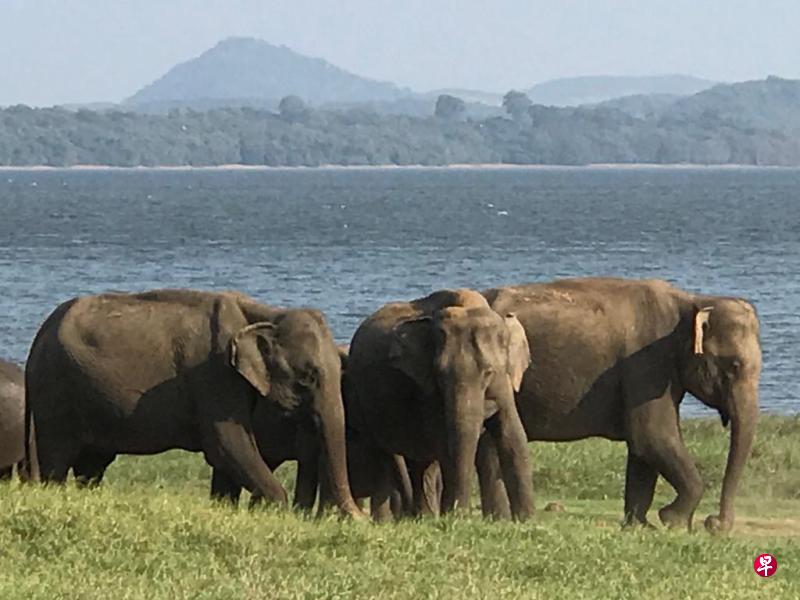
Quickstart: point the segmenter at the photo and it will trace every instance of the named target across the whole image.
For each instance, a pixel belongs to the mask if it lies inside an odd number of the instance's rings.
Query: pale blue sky
[[[800,0],[561,0],[557,1],[517,0],[284,0],[0,0],[0,105],[22,102],[35,105],[124,99],[176,63],[197,55],[223,38],[234,35],[253,36],[325,59],[351,71],[422,91],[442,87],[467,87],[498,91],[524,87],[555,77],[594,74],[649,74],[684,73],[725,81],[760,78],[772,74],[800,79]]]

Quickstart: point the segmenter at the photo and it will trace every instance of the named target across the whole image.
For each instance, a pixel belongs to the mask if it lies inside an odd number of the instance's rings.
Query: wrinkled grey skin
[[[33,342],[26,368],[27,413],[35,434],[28,448],[28,458],[35,459],[43,481],[64,482],[70,468],[81,483],[97,483],[116,454],[152,454],[175,448],[202,452],[216,472],[217,483],[242,486],[254,493],[280,503],[286,503],[286,492],[259,455],[253,435],[253,407],[264,404],[302,423],[318,423],[339,509],[355,517],[364,517],[350,495],[347,476],[339,356],[322,313],[309,309],[280,309],[259,304],[247,296],[233,292],[216,293],[188,290],[159,290],[136,294],[108,294],[77,298],[60,305],[45,321]]]
[[[387,457],[402,455],[410,470],[416,513],[435,512],[436,499],[435,470],[440,467],[443,480],[442,511],[468,508],[477,444],[481,430],[485,425],[498,446],[504,480],[509,488],[513,516],[522,520],[533,512],[531,476],[525,434],[515,408],[513,394],[530,362],[528,345],[521,327],[513,315],[500,316],[490,309],[482,295],[470,290],[444,290],[415,301],[387,304],[363,322],[352,338],[347,378],[348,421]]]
[[[703,481],[681,437],[678,407],[687,391],[720,413],[723,425],[731,424],[730,444],[718,515],[709,516],[704,523],[711,532],[729,530],[734,522],[734,496],[752,445],[758,416],[758,390],[761,367],[758,317],[752,305],[741,299],[690,294],[661,281],[587,278],[487,290],[484,294],[500,315],[513,310],[526,330],[536,366],[526,373],[516,403],[529,440],[567,441],[596,436],[627,442],[628,450],[624,508],[626,524],[645,524],[659,473],[676,489],[677,498],[658,512],[665,525],[691,527],[692,518],[703,492]],[[502,486],[491,441],[482,439],[479,468],[485,510],[503,512]]]
[[[297,461],[297,468],[294,505],[307,512],[313,508],[317,497],[318,487],[320,494],[320,511],[336,504],[328,478],[325,474],[326,463],[318,433],[311,420],[298,419],[270,403],[256,403],[252,418],[254,435],[261,457],[268,466],[273,471],[286,461]],[[404,463],[388,464],[378,454],[370,453],[356,432],[346,427],[347,462],[348,476],[352,494],[357,503],[361,499],[375,495],[391,494],[392,513],[373,513],[375,520],[387,520],[394,515],[399,516],[410,511],[410,482],[402,490],[396,481],[408,478]],[[239,498],[241,487],[219,476],[215,468],[212,480],[212,495],[227,498],[235,502]],[[347,345],[338,346],[343,380],[345,375],[347,360]],[[252,502],[258,502],[261,498],[255,494]]]
[[[20,367],[12,363],[0,359],[0,480],[11,478],[14,466],[22,461],[24,454],[24,373]]]

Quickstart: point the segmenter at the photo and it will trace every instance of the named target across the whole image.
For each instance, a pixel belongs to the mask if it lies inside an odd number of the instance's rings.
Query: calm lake
[[[387,301],[416,298],[444,286],[484,287],[588,275],[664,278],[690,290],[746,297],[755,303],[762,321],[763,350],[762,409],[767,412],[800,413],[797,352],[800,347],[800,169],[519,169],[382,169],[46,171],[0,170],[0,355],[22,362],[40,322],[57,304],[75,295],[112,290],[139,290],[158,287],[236,288],[272,304],[317,306],[326,312],[338,341],[348,341],[360,320]],[[686,414],[712,414],[689,397],[681,410]]]

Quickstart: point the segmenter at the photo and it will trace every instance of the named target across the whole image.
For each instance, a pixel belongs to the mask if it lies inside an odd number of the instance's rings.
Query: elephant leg
[[[385,499],[386,500],[375,502],[371,500],[370,509],[370,513],[372,518],[375,522],[382,523],[393,521],[393,514],[391,509],[390,496]]]
[[[622,384],[627,410],[626,418],[628,432],[627,437],[629,451],[647,463],[665,478],[675,490],[677,495],[673,502],[659,510],[659,518],[667,527],[685,527],[691,531],[692,518],[703,494],[703,483],[697,468],[684,443],[681,434],[677,407],[683,395],[682,389],[668,387],[661,396],[641,403],[642,390],[652,388],[652,380],[661,376],[649,362],[630,369],[625,373]]]
[[[116,458],[115,453],[105,453],[87,448],[84,448],[79,455],[72,467],[73,473],[79,487],[95,487],[101,483],[107,468]]]
[[[261,457],[253,435],[239,422],[232,420],[213,423],[211,435],[207,436],[204,451],[207,461],[216,469],[222,470],[238,484],[248,489],[253,495],[267,499],[283,505],[287,504],[287,493]]]
[[[527,440],[527,436],[514,406],[500,405],[498,413],[486,421],[486,429],[492,436],[497,447],[500,465],[509,499],[512,515],[518,520],[523,521],[530,517],[534,511],[532,477]]]
[[[638,419],[636,425],[631,431],[630,450],[662,475],[676,491],[677,495],[673,502],[659,510],[659,516],[662,522],[669,527],[683,526],[691,530],[692,518],[703,494],[703,483],[696,466],[683,442],[677,422],[677,415],[675,411],[655,415],[649,414],[647,419]]]
[[[314,505],[317,497],[318,487],[318,464],[316,460],[307,460],[298,460],[295,488],[294,506],[305,512],[310,512]]]
[[[659,517],[664,524],[670,527],[683,526],[691,530],[692,518],[702,496],[704,485],[694,462],[681,440],[671,439],[658,444],[651,455],[650,461],[673,487],[676,491],[677,495],[673,502],[659,510]]]
[[[482,513],[485,518],[502,519],[511,519],[511,508],[505,485],[503,481],[499,459],[493,438],[488,432],[484,431],[479,440],[476,462],[481,498]]]
[[[13,464],[12,466],[0,468],[0,481],[6,481],[11,479],[13,472]]]
[[[391,501],[391,490],[385,485],[381,485],[370,498],[370,514],[374,521],[379,522],[387,522],[392,520]]]
[[[425,472],[423,476],[423,490],[426,497],[432,499],[429,501],[436,509],[436,514],[441,514],[441,509],[442,499],[444,492],[443,477],[440,463],[434,462]]]
[[[398,467],[395,455],[382,455],[379,460],[377,465],[373,464],[373,468],[369,470],[367,485],[372,488],[370,499],[370,510],[372,518],[377,522],[387,522],[392,520],[394,516],[403,512],[402,496],[397,484],[397,476],[395,472]],[[405,462],[403,461],[402,466],[405,470]]]
[[[321,455],[315,432],[300,428],[298,432],[297,447],[297,469],[295,491],[294,505],[306,512],[310,512],[316,500],[319,483],[319,468]]]
[[[391,491],[390,500],[390,509],[394,519],[399,519],[406,514],[407,507],[403,500],[402,494],[396,489]]]
[[[438,465],[435,461],[429,462],[423,462],[407,460],[407,465],[409,470],[413,495],[415,516],[438,516],[440,511],[440,496],[441,486],[437,484],[437,478],[440,482],[441,475]]]
[[[319,495],[317,512],[317,516],[322,516],[330,507],[334,506],[334,502],[330,485],[329,477],[325,468],[325,464],[321,455],[318,460],[318,479]]]
[[[80,455],[82,443],[74,437],[70,430],[75,426],[71,423],[66,421],[58,422],[54,419],[37,419],[35,448],[38,460],[41,482],[63,484],[66,480],[70,469]]]
[[[456,502],[455,492],[456,470],[455,462],[449,455],[443,455],[442,459],[439,463],[441,472],[442,482],[442,491],[439,504],[440,514],[446,514],[454,511]]]
[[[241,486],[237,483],[225,472],[218,468],[212,468],[211,495],[212,500],[228,503],[234,506],[238,504],[241,493]]]
[[[646,516],[652,504],[658,475],[658,471],[643,459],[637,456],[629,449],[627,460],[625,488],[625,501],[623,526],[629,526],[639,524],[649,526]]]

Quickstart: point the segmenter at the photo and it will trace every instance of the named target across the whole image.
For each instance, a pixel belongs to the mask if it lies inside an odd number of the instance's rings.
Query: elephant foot
[[[340,507],[339,512],[341,518],[353,521],[354,522],[371,523],[372,519],[354,502],[353,504],[344,507]]]
[[[707,531],[712,534],[723,534],[728,532],[732,527],[732,520],[724,520],[718,515],[709,515],[705,520],[704,524]]]
[[[660,509],[658,513],[661,521],[667,528],[685,528],[691,532],[691,515],[687,515],[674,508],[673,505],[668,505]]]
[[[533,510],[520,511],[513,515],[513,520],[517,522],[525,522],[532,519],[535,514]]]
[[[654,525],[649,522],[646,517],[638,517],[628,513],[623,520],[621,525],[623,529],[637,529],[639,528],[649,530],[653,530],[657,529]]]

